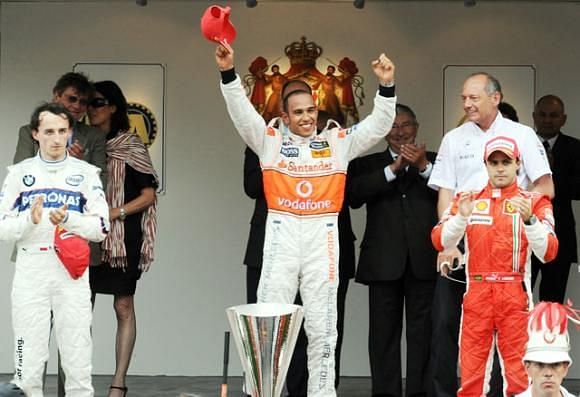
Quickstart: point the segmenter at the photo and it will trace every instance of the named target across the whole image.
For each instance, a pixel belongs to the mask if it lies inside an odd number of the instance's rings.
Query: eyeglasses
[[[109,105],[109,101],[105,98],[99,97],[95,97],[97,98],[92,99],[90,103],[89,104],[90,107],[95,108],[99,108]]]
[[[88,99],[85,97],[81,97],[73,95],[68,95],[64,94],[64,96],[66,99],[70,104],[74,104],[78,102],[81,106],[87,106],[88,104]]]
[[[405,122],[401,124],[392,124],[391,130],[392,129],[408,129],[416,126],[416,123],[412,122]]]

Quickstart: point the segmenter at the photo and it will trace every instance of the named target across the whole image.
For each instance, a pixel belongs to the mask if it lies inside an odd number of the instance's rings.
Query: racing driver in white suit
[[[222,74],[221,88],[230,116],[243,140],[259,157],[263,174],[264,189],[268,210],[262,269],[258,291],[258,303],[293,303],[298,289],[305,307],[305,329],[308,339],[308,397],[336,397],[334,385],[334,353],[337,336],[336,323],[336,299],[338,280],[338,242],[337,215],[342,206],[348,162],[368,150],[382,139],[391,128],[395,112],[394,65],[383,53],[371,65],[380,82],[372,113],[360,123],[348,129],[332,128],[316,134],[317,109],[311,94],[301,89],[291,90],[282,98],[283,110],[281,119],[273,119],[268,126],[251,104],[234,69],[234,52],[230,45],[224,42],[216,48],[216,62]]]
[[[101,241],[109,230],[108,208],[99,177],[100,169],[68,155],[66,149],[74,120],[65,108],[57,104],[43,104],[35,110],[31,119],[32,135],[39,143],[39,151],[36,156],[9,167],[0,195],[0,240],[15,240],[18,252],[12,290],[12,320],[14,332],[15,372],[13,381],[30,397],[43,397],[42,382],[44,365],[48,358],[51,310],[54,316],[57,342],[66,376],[65,390],[67,397],[92,397],[94,393],[91,381],[91,368],[92,344],[90,332],[91,314],[90,290],[87,271],[80,277],[74,280],[57,256],[54,248],[55,228],[60,225],[68,231],[90,241]]]

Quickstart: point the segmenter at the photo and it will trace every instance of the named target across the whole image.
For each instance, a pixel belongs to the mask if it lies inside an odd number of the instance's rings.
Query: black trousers
[[[409,264],[403,276],[398,280],[378,282],[369,284],[369,353],[372,381],[372,393],[373,397],[402,396],[401,340],[403,325],[403,309],[405,309],[407,353],[406,380],[405,396],[427,396],[427,370],[431,337],[431,309],[436,280],[420,280],[414,276]]]
[[[567,283],[569,275],[571,263],[557,259],[549,263],[543,264],[534,256],[532,256],[532,275],[531,284],[533,290],[539,272],[541,272],[541,279],[539,287],[539,297],[540,301],[547,301],[563,303],[565,298]]]
[[[429,381],[428,396],[433,397],[455,397],[459,386],[457,375],[457,364],[459,353],[459,335],[463,297],[466,289],[465,284],[456,282],[443,277],[438,277],[436,284],[432,310],[432,329],[431,348],[429,364]],[[503,382],[497,349],[494,358],[490,382],[490,390],[487,396],[494,397],[503,397]],[[452,278],[465,281],[465,271],[461,269],[452,273]]]
[[[307,338],[303,326],[302,326],[298,337],[293,355],[287,375],[286,384],[288,392],[288,397],[307,397],[308,372],[307,365]],[[337,296],[337,330],[338,334],[335,352],[335,387],[338,387],[339,382],[341,349],[342,345],[344,330],[344,325],[345,303],[350,279],[341,279],[340,277]],[[261,269],[248,266],[246,271],[247,303],[257,303],[257,291]],[[297,305],[302,303],[298,293],[296,300]]]

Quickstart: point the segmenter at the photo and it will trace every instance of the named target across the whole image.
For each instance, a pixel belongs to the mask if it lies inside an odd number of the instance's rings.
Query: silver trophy
[[[279,397],[283,389],[287,372],[303,318],[303,310],[301,306],[289,304],[262,303],[236,306],[227,309],[226,311],[246,378],[246,392],[253,397]]]

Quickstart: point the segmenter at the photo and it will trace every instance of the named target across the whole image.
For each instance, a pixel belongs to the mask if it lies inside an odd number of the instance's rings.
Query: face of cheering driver
[[[499,102],[501,101],[501,93],[495,92],[490,95],[485,90],[488,80],[486,75],[477,75],[469,78],[465,81],[461,95],[463,106],[467,119],[479,125],[480,128],[485,131],[491,126],[497,115]]]
[[[415,122],[410,114],[402,112],[396,115],[396,116],[389,134],[385,138],[391,149],[399,155],[402,145],[414,143],[418,129],[418,123]]]
[[[41,157],[46,160],[55,161],[63,159],[66,153],[67,143],[72,133],[67,117],[63,114],[58,115],[44,111],[39,116],[39,125],[38,129],[32,131],[33,138],[39,142],[39,149]]]
[[[504,153],[500,151],[494,151],[488,158],[485,163],[491,184],[496,188],[503,188],[511,185],[516,178],[520,165],[520,161],[509,157]]]
[[[315,133],[317,125],[317,118],[318,112],[311,94],[304,92],[298,92],[287,97],[287,111],[282,113],[282,119],[284,123],[293,133],[302,137],[308,137]]]
[[[61,93],[53,92],[53,102],[60,104],[66,108],[72,115],[76,120],[80,120],[86,114],[88,102],[88,99],[86,95],[80,95],[74,87],[68,87]]]
[[[568,362],[549,363],[531,362],[526,362],[525,366],[529,377],[532,381],[533,396],[543,397],[554,396],[561,397],[560,388],[563,380],[566,376],[568,372],[569,364]]]

